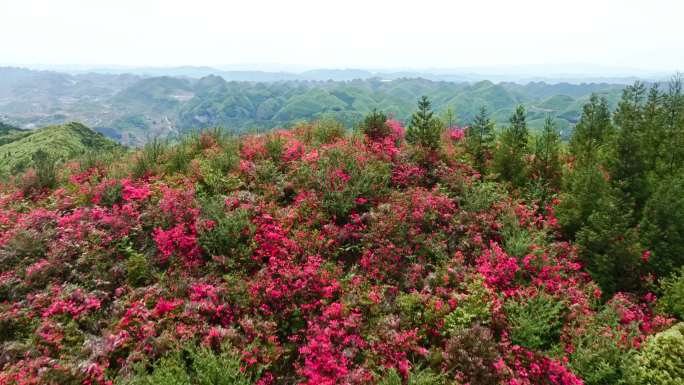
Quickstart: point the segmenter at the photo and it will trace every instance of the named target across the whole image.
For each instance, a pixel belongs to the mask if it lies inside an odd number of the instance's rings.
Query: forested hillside
[[[102,151],[110,151],[120,146],[100,134],[81,124],[72,122],[61,126],[50,126],[35,130],[21,130],[4,125],[0,125],[0,177],[21,172],[32,166],[43,157],[50,157],[52,162],[68,160],[89,153],[96,153]]]
[[[250,132],[289,125],[294,121],[333,117],[351,128],[360,122],[365,114],[374,109],[382,110],[402,122],[409,118],[416,99],[423,95],[430,96],[436,113],[444,115],[452,109],[454,121],[463,125],[469,124],[482,106],[487,107],[498,126],[503,126],[518,104],[524,104],[529,113],[528,122],[532,129],[541,129],[546,114],[553,116],[565,137],[569,135],[591,93],[596,92],[606,97],[613,109],[624,86],[607,84],[529,83],[525,85],[484,81],[474,83],[437,81],[413,78],[349,80],[345,81],[301,81],[247,82],[227,81],[213,74],[199,79],[179,77],[143,77],[132,75],[85,74],[75,75],[0,67],[0,120],[26,128],[79,121],[124,144],[140,145],[155,137],[177,137],[193,129],[223,127],[239,132]]]
[[[211,77],[200,80],[206,93],[195,94],[184,107],[195,105],[186,116],[195,119],[229,93],[235,98],[229,106],[246,105],[279,89],[295,106],[286,110],[288,120],[318,101],[338,106],[341,117],[350,95],[362,88],[388,102],[364,114],[355,131],[328,117],[265,133],[237,136],[220,129],[187,135],[176,145],[155,139],[136,151],[105,151],[68,162],[46,159],[0,186],[0,384],[78,384],[215,385],[219,384],[540,385],[677,385],[684,376],[684,146],[684,97],[680,78],[660,87],[629,86],[612,102],[601,95],[573,94],[574,85],[560,92],[541,85],[445,84],[420,81],[331,83],[314,87],[304,84],[246,85]],[[185,81],[150,80],[140,98],[164,109],[164,94],[188,92]],[[453,104],[455,113],[468,118],[469,126],[435,110],[458,97],[440,87],[463,87],[476,109]],[[551,111],[583,101],[570,140],[561,140],[562,116]],[[413,97],[405,125],[392,118],[392,106]],[[544,115],[526,105],[521,92],[546,102]],[[497,129],[491,115],[509,112]],[[229,110],[228,118],[243,115],[246,109]],[[532,130],[530,121],[542,119],[541,129]],[[269,113],[280,114],[284,108],[274,106]],[[481,108],[482,100],[497,100]]]

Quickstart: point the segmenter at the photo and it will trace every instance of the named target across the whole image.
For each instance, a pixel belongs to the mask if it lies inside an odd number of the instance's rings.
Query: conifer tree
[[[579,251],[580,256],[592,276],[599,284],[607,297],[616,291],[637,289],[639,285],[642,266],[640,257],[642,250],[639,243],[638,235],[633,226],[634,218],[631,205],[627,203],[621,190],[613,186],[606,167],[607,159],[614,151],[611,145],[613,129],[606,100],[593,95],[590,100],[584,107],[582,116],[571,138],[570,147],[574,160],[563,182],[563,191],[560,197],[561,202],[556,211],[563,231],[568,239],[574,239]]]
[[[526,121],[526,112],[523,106],[519,105],[510,119],[510,124],[502,133],[494,158],[495,171],[497,172],[502,180],[510,182],[513,186],[520,187],[526,183],[527,170],[527,166],[525,158],[528,152],[528,144],[529,134]]]
[[[602,147],[613,131],[608,103],[605,98],[599,98],[597,94],[592,94],[589,103],[584,105],[581,118],[575,128],[570,141],[570,152],[575,158],[581,162],[585,161],[590,163],[594,163],[594,159],[600,147]]]
[[[547,116],[541,133],[536,136],[534,144],[534,157],[531,171],[537,182],[540,190],[540,199],[542,203],[546,203],[551,191],[559,190],[562,172],[560,156],[560,136],[553,120],[550,116]]]
[[[650,88],[643,111],[644,136],[643,140],[645,161],[648,169],[651,172],[655,170],[663,157],[661,151],[665,143],[664,120],[663,96],[657,83]]]
[[[474,119],[472,125],[466,130],[466,149],[473,158],[475,167],[480,173],[484,173],[486,168],[486,163],[491,154],[495,137],[494,132],[494,123],[489,117],[485,107],[481,106],[479,114]]]
[[[419,145],[430,150],[436,150],[440,145],[441,135],[443,128],[443,124],[439,119],[435,117],[431,107],[431,102],[426,96],[422,96],[418,102],[418,110],[413,114],[406,133],[406,138],[409,143]]]
[[[361,125],[362,130],[367,137],[372,140],[378,140],[384,138],[390,134],[390,129],[387,123],[387,116],[381,111],[377,111],[377,109],[373,109],[370,113],[365,116],[364,120]]]
[[[646,145],[645,141],[644,100],[646,89],[643,83],[637,82],[633,85],[626,87],[623,91],[622,98],[614,115],[615,129],[615,135],[611,143],[611,152],[608,157],[608,170],[615,185],[623,192],[625,200],[634,203],[637,216],[643,206],[648,196],[647,175],[647,161],[645,151]]]
[[[664,130],[666,143],[664,149],[666,154],[663,171],[671,175],[676,173],[684,164],[684,132],[684,95],[682,92],[682,80],[681,75],[677,74],[672,80],[669,85],[669,89],[667,93],[664,97],[664,120],[665,126]]]

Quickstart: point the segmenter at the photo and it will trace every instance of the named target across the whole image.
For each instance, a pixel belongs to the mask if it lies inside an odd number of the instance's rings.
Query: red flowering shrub
[[[620,382],[625,363],[618,358],[640,349],[647,337],[666,328],[672,320],[654,314],[655,295],[635,297],[620,293],[603,305],[601,292],[578,262],[574,245],[560,240],[552,206],[543,210],[510,196],[500,185],[482,178],[465,159],[461,130],[447,131],[439,150],[422,153],[404,143],[404,130],[397,121],[387,120],[382,135],[371,138],[348,136],[330,122],[227,141],[211,132],[154,155],[155,163],[118,178],[128,159],[150,159],[151,154],[125,156],[112,174],[107,167],[70,167],[54,186],[25,194],[20,184],[0,184],[0,384],[112,384],[134,379],[196,382],[200,360],[208,373],[221,373],[210,365],[230,365],[234,378],[259,384],[336,384],[415,383],[423,375],[440,383],[578,385]]]

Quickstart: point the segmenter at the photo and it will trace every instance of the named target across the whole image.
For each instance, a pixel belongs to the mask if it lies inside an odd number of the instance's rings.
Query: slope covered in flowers
[[[599,375],[604,384],[621,367],[610,359],[638,348],[648,336],[666,328],[671,321],[653,314],[652,299],[620,294],[604,303],[599,289],[584,271],[571,244],[560,240],[552,206],[541,208],[514,198],[497,183],[482,180],[463,151],[463,132],[455,129],[444,133],[439,151],[405,144],[402,125],[389,121],[390,135],[372,139],[317,125],[236,139],[209,132],[173,147],[149,148],[113,161],[75,163],[61,171],[56,189],[38,189],[30,174],[0,187],[0,384],[82,384],[143,383],[176,354],[197,348],[208,354],[225,354],[237,361],[242,380],[260,384],[384,384],[413,382],[421,375],[435,384],[583,385],[585,375]],[[174,383],[182,384],[183,367]],[[190,362],[187,354],[173,362]]]

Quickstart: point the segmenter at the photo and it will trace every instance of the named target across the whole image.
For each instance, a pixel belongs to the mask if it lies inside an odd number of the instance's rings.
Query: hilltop
[[[119,145],[80,123],[73,122],[69,124],[50,126],[34,130],[21,130],[5,125],[0,126],[0,175],[19,172],[31,166],[33,155],[41,150],[57,160],[67,160],[89,152],[106,151],[111,150]]]

